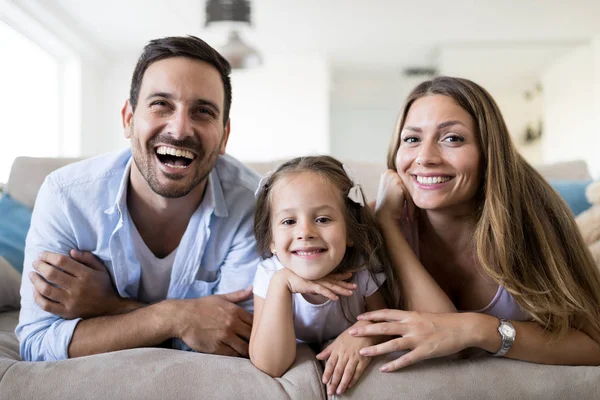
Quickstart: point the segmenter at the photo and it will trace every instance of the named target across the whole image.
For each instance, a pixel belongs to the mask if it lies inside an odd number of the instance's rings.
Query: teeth
[[[163,163],[166,165],[172,168],[180,169],[184,169],[188,167],[187,166],[179,165],[173,165],[169,163]]]
[[[442,183],[447,181],[450,180],[450,177],[440,177],[442,176],[434,177],[428,177],[416,176],[416,178],[419,183],[429,185]]]
[[[175,149],[175,148],[165,146],[161,146],[157,148],[156,153],[162,155],[169,155],[179,157],[183,157],[192,160],[195,158],[194,154],[188,150]]]
[[[308,256],[316,254],[321,252],[321,250],[318,250],[304,251],[299,250],[295,252],[301,256]]]

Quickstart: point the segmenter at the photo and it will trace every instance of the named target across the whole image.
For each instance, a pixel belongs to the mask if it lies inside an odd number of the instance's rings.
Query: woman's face
[[[476,124],[474,119],[450,97],[442,95],[430,95],[418,99],[410,106],[400,137],[400,144],[396,157],[397,171],[417,207],[427,210],[466,212],[472,211],[475,206],[475,196],[481,183],[481,153],[478,141]]]

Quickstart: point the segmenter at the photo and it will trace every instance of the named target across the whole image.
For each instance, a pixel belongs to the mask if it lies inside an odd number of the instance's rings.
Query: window
[[[61,115],[60,82],[60,65],[57,59],[42,48],[22,35],[4,22],[0,21],[0,52],[2,60],[0,67],[0,87],[2,91],[0,97],[0,182],[7,182],[12,163],[17,156],[36,156],[51,157],[60,156],[61,150],[60,119]]]

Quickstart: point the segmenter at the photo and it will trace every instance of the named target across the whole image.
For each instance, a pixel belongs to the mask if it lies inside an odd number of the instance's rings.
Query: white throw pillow
[[[20,308],[20,294],[19,292],[20,288],[21,276],[11,264],[7,260],[0,256],[0,311],[15,310]]]

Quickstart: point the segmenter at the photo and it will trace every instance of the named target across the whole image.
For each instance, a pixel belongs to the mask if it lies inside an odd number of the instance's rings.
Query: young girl
[[[347,170],[338,160],[328,156],[296,158],[279,166],[275,172],[262,180],[257,191],[257,208],[254,225],[258,248],[264,260],[258,267],[254,283],[254,319],[250,343],[250,358],[255,366],[274,377],[279,377],[292,365],[296,354],[296,341],[321,344],[333,339],[336,340],[316,357],[327,361],[322,382],[328,385],[328,395],[339,394],[355,384],[370,361],[357,352],[365,345],[364,338],[351,337],[347,332],[351,327],[365,325],[355,317],[365,311],[399,306],[398,291],[381,235],[359,185],[348,175]],[[377,339],[370,338],[369,346],[377,343]],[[385,288],[378,288],[385,283]]]

